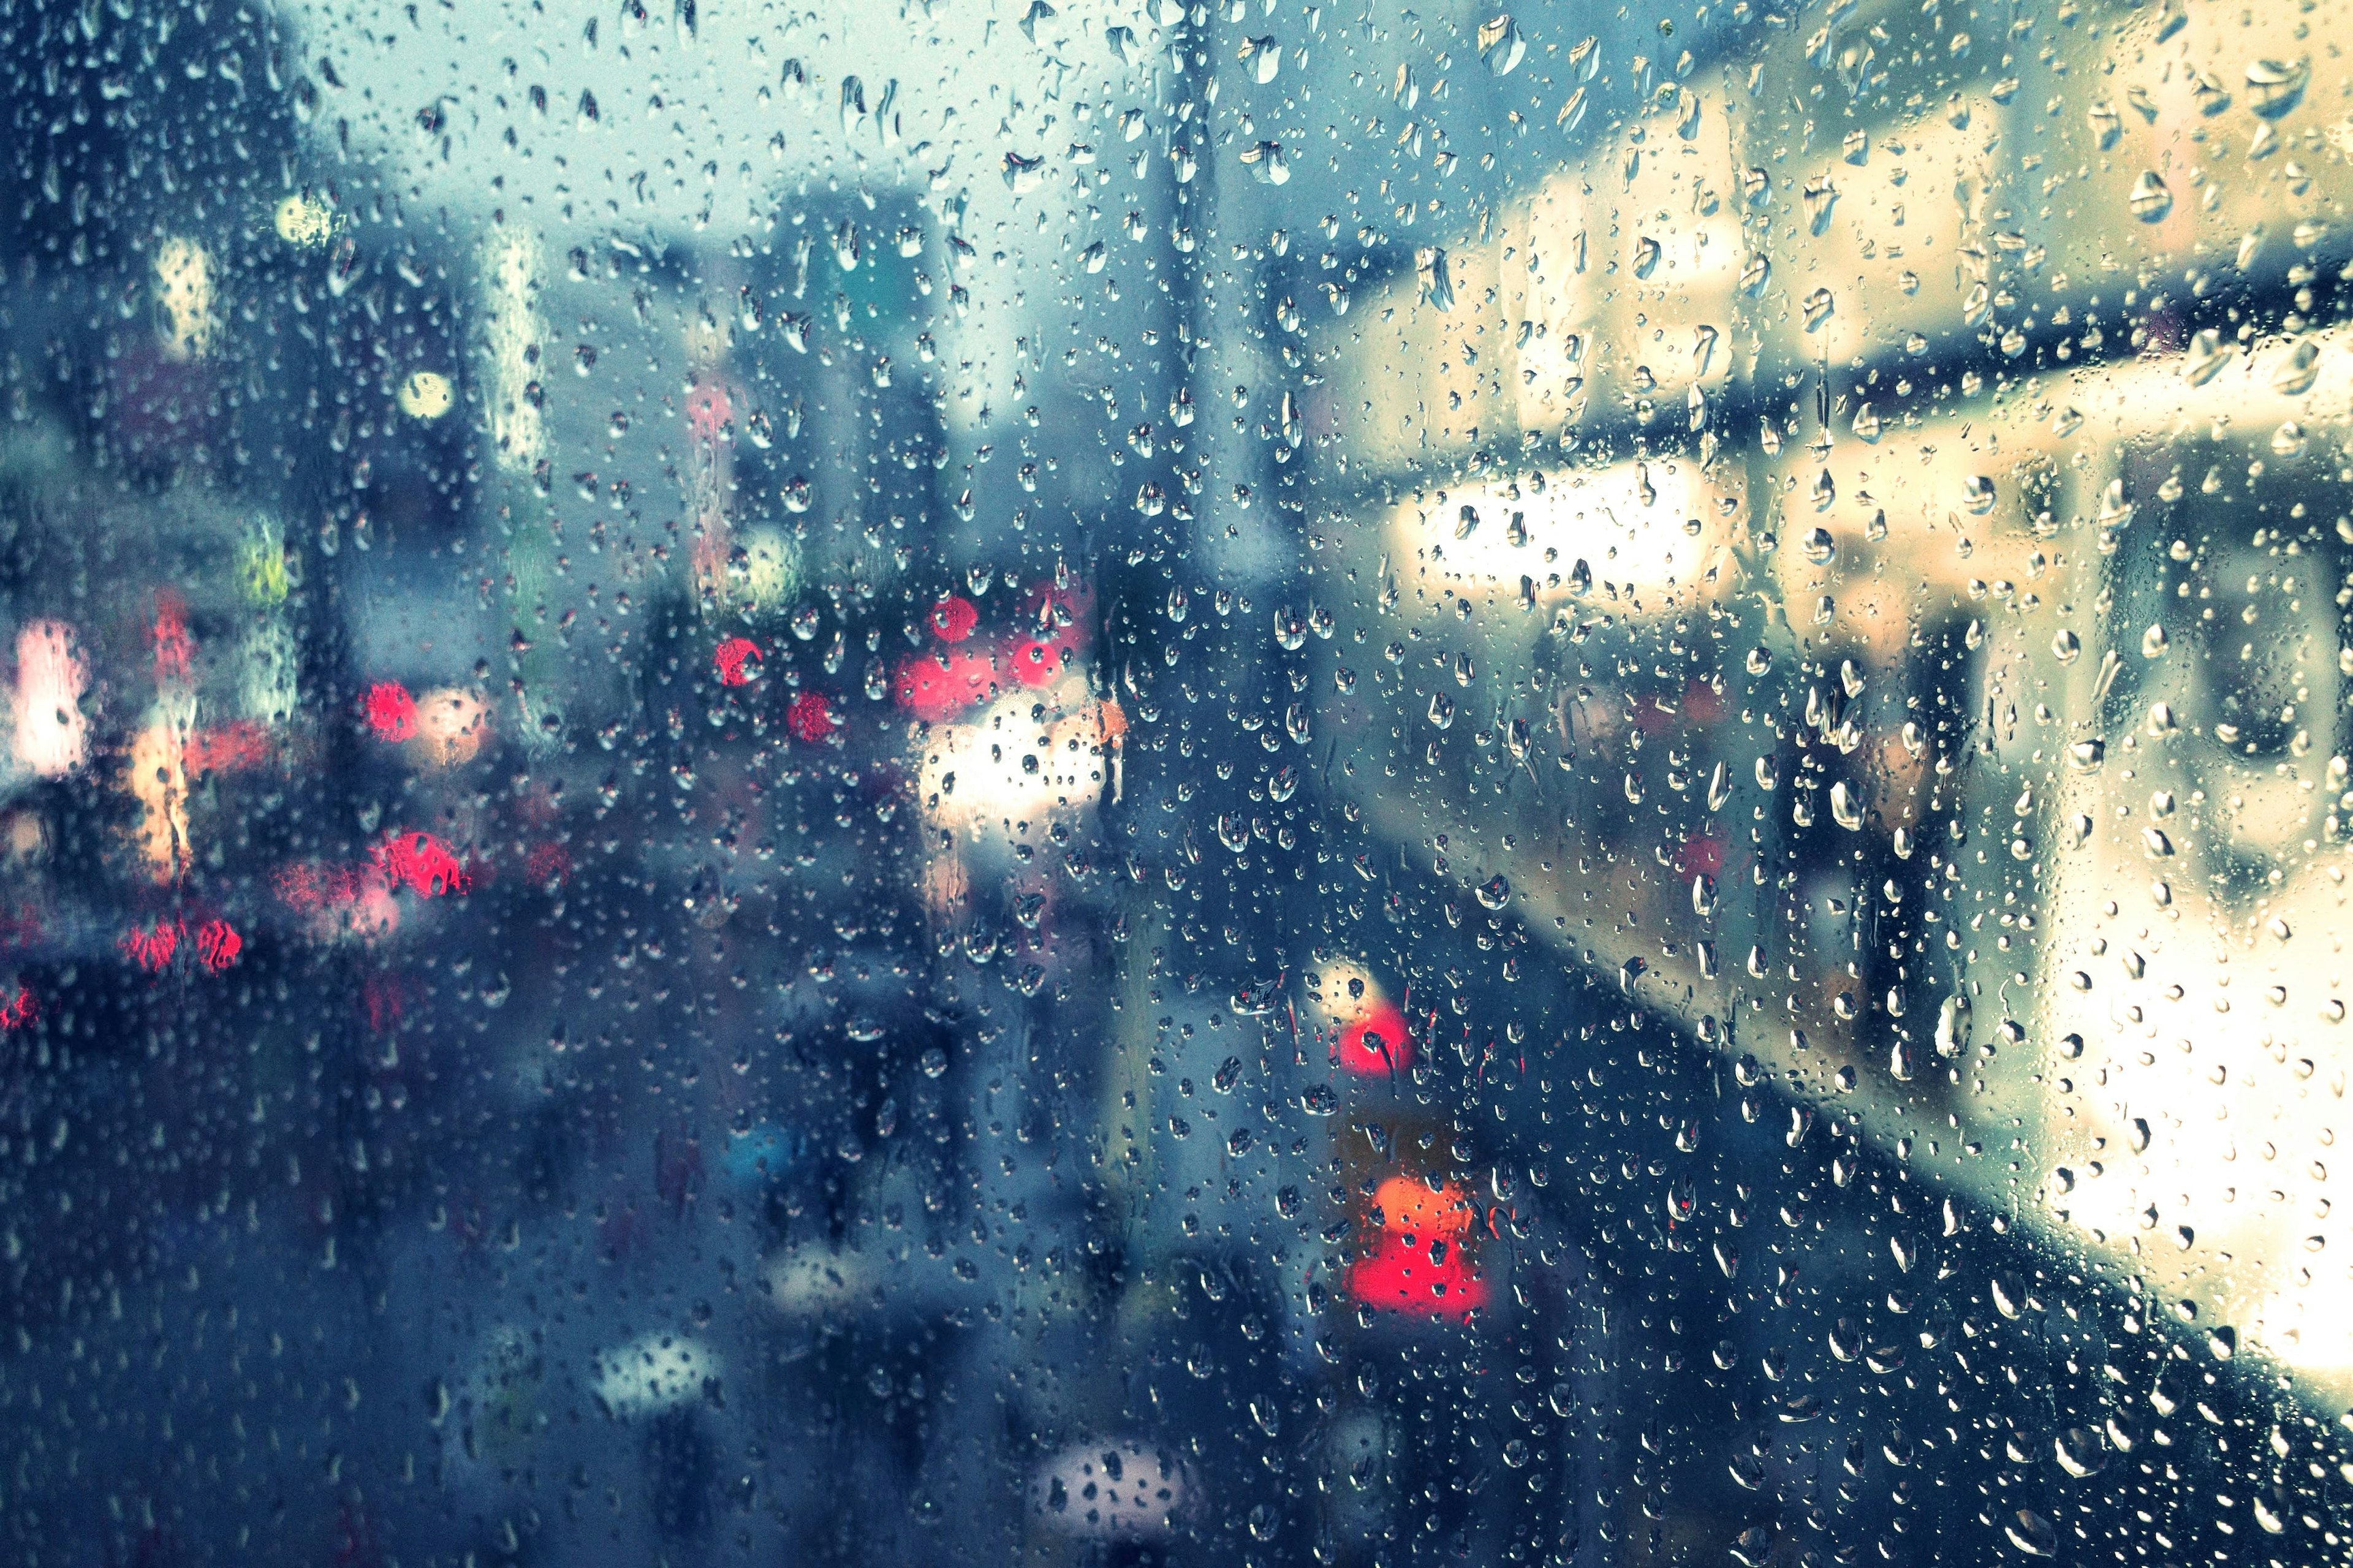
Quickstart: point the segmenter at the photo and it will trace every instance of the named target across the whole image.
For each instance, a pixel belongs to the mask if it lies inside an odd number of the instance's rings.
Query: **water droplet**
[[[1500,910],[1510,901],[1512,890],[1508,881],[1502,874],[1496,874],[1476,889],[1476,896],[1481,905],[1490,910]]]
[[[2273,370],[2269,383],[2274,391],[2284,395],[2299,395],[2310,390],[2316,380],[2318,372],[2319,345],[2316,340],[2307,338],[2295,342],[2279,358]]]
[[[2128,525],[2135,515],[2135,506],[2126,498],[2122,479],[2111,479],[2103,491],[2097,514],[2097,521],[2103,529],[2116,530]]]
[[[2057,1530],[2047,1519],[2031,1510],[2021,1508],[2005,1523],[2005,1533],[2012,1545],[2026,1555],[2040,1558],[2054,1558],[2060,1549]]]
[[[2293,110],[2302,100],[2310,78],[2309,61],[2283,62],[2260,58],[2248,66],[2244,74],[2251,110],[2266,119],[2276,119]]]
[[[1253,63],[1253,72],[1256,81],[1262,85],[1273,81],[1278,75],[1282,58],[1282,48],[1277,38],[1271,36],[1255,38],[1246,38],[1240,47],[1239,58]]]
[[[1670,1221],[1680,1224],[1688,1222],[1696,1212],[1698,1202],[1695,1185],[1687,1178],[1680,1178],[1670,1183],[1662,1199],[1662,1211]]]
[[[1039,188],[1045,179],[1045,160],[1043,156],[1025,157],[1009,150],[1003,155],[1002,176],[1007,186],[1017,195],[1028,194]]]
[[[1957,992],[1946,997],[1941,1004],[1935,1028],[1934,1044],[1938,1054],[1948,1058],[1956,1057],[1965,1050],[1969,1041],[1972,1005],[1967,995]]]
[[[1443,248],[1427,246],[1417,252],[1417,270],[1421,297],[1427,300],[1435,310],[1443,312],[1452,310],[1454,300],[1447,255]]]
[[[1839,194],[1830,180],[1824,178],[1806,182],[1801,190],[1801,204],[1812,233],[1820,236],[1825,228]]]
[[[862,252],[861,239],[856,223],[845,218],[834,232],[831,242],[832,249],[839,267],[845,272],[855,272],[860,263]]]
[[[2153,224],[2162,221],[2173,208],[2173,195],[2164,181],[2153,171],[2143,171],[2137,179],[2127,197],[2128,209],[2140,222]]]
[[[2105,1448],[2098,1434],[2087,1428],[2071,1426],[2059,1434],[2054,1442],[2055,1458],[2061,1468],[2070,1476],[2082,1479],[2097,1473],[2105,1464]]]
[[[1261,140],[1240,153],[1240,160],[1258,183],[1272,185],[1287,184],[1291,173],[1285,146],[1279,141]]]
[[[1526,50],[1525,42],[1514,18],[1507,13],[1480,26],[1476,37],[1478,50],[1492,74],[1499,78],[1510,74],[1524,59]]]

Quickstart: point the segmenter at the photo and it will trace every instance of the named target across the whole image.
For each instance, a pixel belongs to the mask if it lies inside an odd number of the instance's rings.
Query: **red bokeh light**
[[[1066,649],[1074,651],[1082,645],[1072,630],[1068,629],[1051,639],[1018,639],[1011,647],[1008,657],[1015,676],[1024,685],[1033,687],[1044,686],[1058,679],[1066,668],[1063,656]]]
[[[378,739],[390,742],[406,742],[417,733],[417,707],[414,696],[398,681],[386,681],[374,684],[366,694],[364,703],[366,721]]]
[[[195,645],[188,628],[186,602],[177,591],[165,587],[155,594],[156,611],[153,629],[155,676],[159,686],[187,681],[191,672]]]
[[[177,951],[183,930],[178,922],[159,921],[150,929],[134,928],[120,937],[118,945],[132,962],[150,973],[160,972],[171,963]]]
[[[195,936],[199,957],[206,968],[215,973],[222,972],[237,962],[245,942],[241,936],[226,920],[216,919],[200,925]]]
[[[758,646],[748,637],[739,636],[729,637],[719,644],[713,655],[714,667],[723,686],[740,687],[749,684],[756,676],[764,658]]]
[[[1434,1191],[1420,1178],[1396,1176],[1382,1183],[1376,1196],[1379,1238],[1371,1253],[1354,1265],[1347,1277],[1348,1292],[1365,1305],[1425,1317],[1462,1317],[1489,1301],[1489,1284],[1474,1272],[1462,1247],[1474,1219],[1473,1210],[1459,1187],[1448,1182]]]
[[[958,649],[947,651],[945,667],[935,655],[913,655],[901,661],[893,689],[899,704],[918,719],[936,722],[952,717],[989,695],[996,680],[991,660],[976,652]]]
[[[267,728],[256,721],[239,720],[191,734],[184,749],[184,764],[191,773],[230,772],[261,766],[269,762],[275,742]]]
[[[401,833],[375,850],[375,863],[389,887],[406,887],[422,898],[465,893],[471,883],[467,871],[450,847],[432,835],[419,831]]]
[[[1413,1058],[1406,1018],[1396,1005],[1385,1000],[1373,1003],[1363,1014],[1342,1028],[1335,1047],[1341,1068],[1350,1072],[1368,1076],[1384,1076],[1409,1068]]]
[[[943,598],[934,606],[929,619],[932,631],[943,640],[952,643],[962,643],[973,634],[978,620],[978,611],[969,601],[958,595],[951,595]]]
[[[822,695],[813,692],[803,692],[790,704],[786,718],[787,727],[796,738],[807,742],[819,742],[833,733],[837,725],[829,706]]]
[[[1686,839],[1678,849],[1675,863],[1679,874],[1685,878],[1700,875],[1715,876],[1721,873],[1725,858],[1726,844],[1724,838],[1716,835],[1702,833]]]

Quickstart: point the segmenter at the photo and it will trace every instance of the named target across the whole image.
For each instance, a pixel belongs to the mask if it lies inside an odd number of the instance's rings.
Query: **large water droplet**
[[[1839,194],[1828,178],[1806,182],[1801,193],[1801,204],[1812,233],[1819,235],[1824,231]]]
[[[1006,185],[1017,195],[1036,191],[1043,183],[1045,175],[1045,160],[1042,156],[1028,158],[1008,150],[1003,158],[1002,174]]]
[[[1239,158],[1258,183],[1272,185],[1287,184],[1291,174],[1286,150],[1282,142],[1269,140],[1259,142],[1240,153]]]
[[[2055,1457],[2060,1466],[2068,1475],[2080,1479],[2097,1473],[2105,1464],[2105,1448],[2098,1434],[2084,1427],[2069,1427],[2060,1433],[2054,1442]]]
[[[2274,391],[2284,395],[2299,395],[2310,390],[2317,378],[2319,345],[2314,339],[2305,339],[2293,345],[2275,363],[2271,375],[2271,385]]]
[[[1508,75],[1523,61],[1526,52],[1525,41],[1514,18],[1507,13],[1480,26],[1476,36],[1478,50],[1492,74],[1497,77]]]
[[[1945,998],[1940,1006],[1935,1030],[1935,1047],[1939,1055],[1948,1058],[1956,1057],[1965,1050],[1969,1041],[1972,1005],[1965,994],[1956,993]]]
[[[2251,110],[2266,119],[2276,119],[2293,110],[2303,98],[2311,73],[2308,61],[2282,62],[2260,58],[2246,68],[2245,78]]]
[[[2057,1530],[2046,1518],[2030,1509],[2018,1509],[2005,1526],[2005,1533],[2013,1546],[2029,1556],[2040,1558],[2055,1558],[2060,1546]]]
[[[2181,377],[2193,386],[2203,385],[2213,379],[2231,361],[2233,350],[2223,342],[2218,330],[2210,328],[2200,331],[2192,339],[2184,354],[2180,371]]]
[[[1422,249],[1417,254],[1417,270],[1421,294],[1435,309],[1442,312],[1451,310],[1454,302],[1447,254],[1441,247],[1429,247]]]

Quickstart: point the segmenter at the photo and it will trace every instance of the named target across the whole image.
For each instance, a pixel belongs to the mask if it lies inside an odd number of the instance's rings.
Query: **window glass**
[[[26,1564],[1346,1564],[2329,1563],[2353,1549],[2353,1243],[2327,1184],[2347,1116],[2345,879],[2353,816],[2353,126],[2337,0],[1739,0],[1505,10],[1250,0],[908,0],[903,5],[22,1],[0,28],[14,153],[0,174],[0,1535]]]

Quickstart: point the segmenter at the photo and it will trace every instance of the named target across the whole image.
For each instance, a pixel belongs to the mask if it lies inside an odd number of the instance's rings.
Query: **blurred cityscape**
[[[1647,11],[930,2],[869,13],[720,6],[81,4],[8,12],[0,498],[0,1538],[24,1564],[913,1564],[2323,1563],[2353,1551],[2353,1245],[2325,1186],[2347,1084],[2342,934],[2353,683],[2353,132],[2334,0],[1746,0]]]

